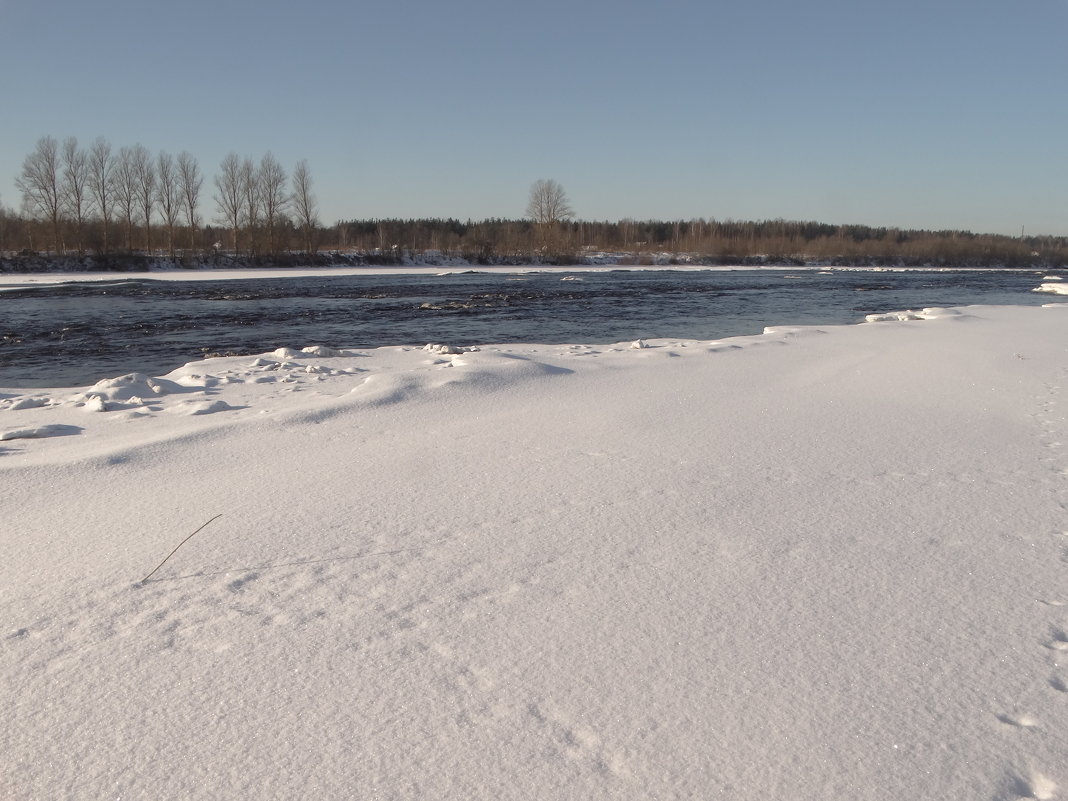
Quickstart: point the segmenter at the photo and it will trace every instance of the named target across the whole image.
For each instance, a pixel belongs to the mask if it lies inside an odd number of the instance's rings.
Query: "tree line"
[[[558,220],[550,224],[526,220],[393,219],[341,221],[322,234],[335,250],[360,253],[366,261],[390,262],[429,251],[479,264],[572,264],[592,261],[603,251],[613,255],[613,260],[623,264],[797,265],[814,263],[839,266],[1027,267],[1037,269],[1068,266],[1068,237],[1039,236],[1013,237],[953,230],[934,231],[782,220],[750,221],[703,219],[667,221],[626,219],[619,221]]]
[[[269,151],[257,161],[229,153],[212,179],[214,218],[202,218],[204,176],[195,157],[184,151],[175,157],[163,152],[154,155],[141,145],[115,149],[100,137],[85,149],[72,137],[61,142],[44,136],[26,159],[16,184],[23,197],[19,212],[0,206],[0,257],[14,253],[91,254],[105,266],[115,266],[108,254],[165,255],[173,261],[281,264],[345,262],[350,264],[461,260],[474,264],[572,264],[592,261],[605,251],[622,264],[783,264],[1015,267],[1047,268],[1068,266],[1068,237],[1045,236],[1014,237],[954,230],[934,231],[782,220],[747,221],[706,219],[590,221],[577,219],[568,197],[558,182],[541,179],[531,186],[525,219],[462,220],[449,218],[341,220],[327,227],[320,223],[307,161],[298,162],[290,176]]]
[[[176,156],[162,151],[154,155],[141,144],[116,149],[102,136],[83,148],[73,136],[60,141],[46,135],[25,159],[15,183],[23,201],[19,213],[0,206],[0,251],[48,252],[55,254],[165,253],[173,261],[181,250],[185,254],[201,254],[225,247],[219,237],[228,238],[231,250],[271,256],[297,245],[313,253],[320,224],[310,170],[306,161],[297,162],[291,177],[270,151],[256,161],[230,152],[223,160],[213,180],[216,191],[213,198],[219,226],[204,222],[201,205],[205,177],[196,158],[185,150]]]

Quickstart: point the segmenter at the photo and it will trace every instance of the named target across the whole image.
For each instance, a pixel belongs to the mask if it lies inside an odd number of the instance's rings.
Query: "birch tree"
[[[267,236],[268,253],[274,255],[279,251],[277,232],[289,200],[286,190],[287,178],[285,170],[272,153],[267,152],[261,160],[258,172],[259,193]]]
[[[242,210],[247,231],[248,249],[254,255],[257,251],[257,229],[260,223],[261,205],[261,194],[260,173],[252,159],[247,157],[241,162],[240,171],[240,184],[242,195]]]
[[[302,160],[295,166],[292,178],[292,204],[297,224],[301,232],[303,245],[305,253],[312,254],[315,250],[314,233],[319,224],[317,202],[312,192],[312,180],[309,168],[306,160]]]
[[[156,176],[156,197],[161,213],[166,231],[168,254],[171,259],[175,257],[174,238],[174,233],[181,210],[182,196],[173,157],[169,154],[161,151],[157,156],[155,168]]]
[[[8,250],[9,212],[0,201],[0,257]]]
[[[24,207],[34,216],[47,221],[51,228],[54,252],[58,254],[61,248],[60,221],[62,198],[60,184],[60,160],[58,143],[54,138],[47,136],[38,140],[35,150],[24,161],[22,170],[15,183],[22,195]]]
[[[132,161],[135,178],[135,193],[145,226],[145,252],[150,254],[152,249],[151,234],[151,222],[156,199],[156,170],[148,150],[143,146],[139,144],[134,146],[132,153]]]
[[[113,190],[112,181],[115,164],[111,144],[99,136],[88,149],[88,187],[92,202],[100,216],[102,227],[102,252],[107,254],[109,243],[109,230],[113,204]]]
[[[125,248],[128,252],[133,249],[133,221],[137,206],[137,177],[134,161],[134,149],[123,145],[120,149],[116,160],[111,183],[113,199],[124,222]]]
[[[177,157],[177,171],[182,205],[185,213],[186,222],[189,229],[189,250],[195,249],[195,235],[198,225],[197,208],[203,179],[196,160],[188,151],[184,151]]]
[[[242,179],[242,162],[236,153],[231,152],[221,161],[219,174],[215,176],[214,181],[217,191],[215,199],[220,215],[220,221],[232,230],[232,245],[235,255],[238,250],[240,226],[244,204],[244,195]]]
[[[76,137],[68,137],[64,142],[62,148],[62,176],[61,187],[63,198],[63,206],[75,223],[75,244],[79,254],[84,253],[84,227],[89,205],[88,176],[88,158],[86,152],[79,148]]]

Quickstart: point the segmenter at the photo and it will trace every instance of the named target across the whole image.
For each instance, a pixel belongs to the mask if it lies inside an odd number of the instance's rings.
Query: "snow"
[[[1068,295],[1068,283],[1046,282],[1048,283],[1043,283],[1033,291],[1038,292],[1046,292],[1054,294],[1063,294]]]
[[[210,281],[244,279],[296,278],[333,276],[374,275],[416,275],[444,277],[474,273],[516,275],[541,273],[561,275],[563,280],[579,273],[618,271],[645,271],[664,268],[653,266],[622,266],[612,263],[595,265],[567,265],[480,266],[457,270],[442,270],[440,265],[363,266],[359,267],[339,266],[296,268],[158,269],[141,272],[74,272],[0,273],[0,291],[28,288],[37,285],[46,286],[75,282],[91,282],[104,283],[142,280],[187,281]],[[691,271],[780,270],[783,268],[697,266],[679,265],[672,270]]]
[[[528,274],[560,274],[562,280],[582,280],[578,275],[584,273],[627,271],[634,272],[665,270],[665,264],[631,265],[618,263],[619,254],[597,254],[605,258],[588,257],[594,262],[578,265],[524,265],[514,266],[468,265],[466,269],[442,270],[440,265],[430,266],[419,263],[394,266],[336,266],[293,268],[241,268],[157,269],[135,272],[72,272],[0,273],[0,292],[69,283],[119,283],[141,280],[166,281],[211,281],[243,279],[297,278],[364,275],[415,275],[444,277],[467,274],[523,275]],[[845,266],[829,268],[825,265],[792,265],[789,270],[796,273],[830,274],[840,272],[990,272],[990,268],[966,268]],[[676,264],[666,267],[673,271],[686,272],[783,271],[783,265],[720,265]],[[1042,281],[1058,281],[1059,276],[1042,276]],[[1038,288],[1034,291],[1057,291]]]
[[[760,335],[713,341],[651,339],[611,344],[335,349],[300,342],[265,354],[195,361],[161,377],[132,373],[79,390],[0,390],[0,602],[5,725],[0,728],[0,798],[762,799],[1000,799],[1061,797],[1068,782],[1068,357],[1068,303],[1037,307],[974,307],[889,313],[852,327],[769,327]]]

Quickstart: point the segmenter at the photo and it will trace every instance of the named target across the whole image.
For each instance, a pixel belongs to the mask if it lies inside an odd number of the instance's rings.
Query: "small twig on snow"
[[[184,539],[168,554],[166,558],[143,579],[138,583],[143,584],[163,566],[177,551],[183,545],[190,539],[206,527],[215,520],[222,516],[221,512],[203,524]]]

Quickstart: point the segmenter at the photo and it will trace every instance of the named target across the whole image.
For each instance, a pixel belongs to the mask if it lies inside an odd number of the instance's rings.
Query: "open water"
[[[154,280],[148,275],[110,283],[85,282],[21,288],[0,292],[0,387],[82,386],[136,370],[159,376],[187,362],[213,354],[261,353],[283,346],[298,348],[310,345],[364,348],[390,345],[528,343],[604,344],[654,338],[712,339],[760,333],[766,325],[855,323],[869,313],[939,306],[988,304],[1035,305],[1058,301],[1061,296],[1033,292],[1043,274],[1030,271],[800,271],[763,269],[738,271],[628,271],[518,274],[456,273],[441,276],[371,275],[182,282]]]

